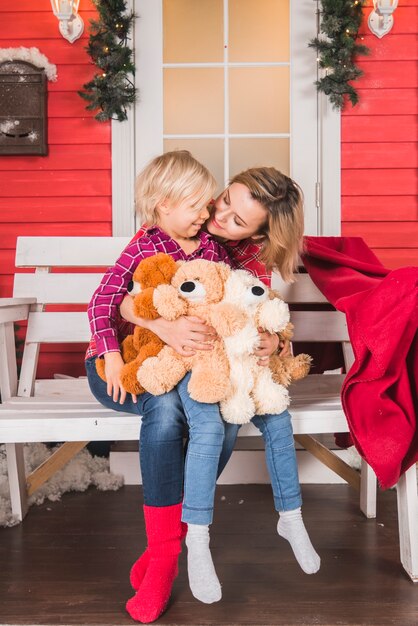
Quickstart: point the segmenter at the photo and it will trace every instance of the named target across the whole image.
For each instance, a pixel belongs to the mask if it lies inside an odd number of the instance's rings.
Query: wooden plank
[[[111,221],[111,196],[72,196],[61,196],[15,197],[0,198],[0,222],[8,222],[12,223],[23,222],[68,222],[70,218],[74,222],[96,221]]]
[[[61,445],[59,449],[55,451],[52,455],[27,476],[26,481],[28,497],[30,496],[50,478],[53,474],[61,469],[81,450],[88,444],[88,440],[81,442],[67,442]]]
[[[88,303],[93,293],[100,283],[103,273],[99,274],[50,274],[42,275],[34,273],[30,274],[24,274],[22,273],[15,276],[14,291],[14,297],[28,297],[30,293],[36,298],[38,302],[46,304],[53,303]],[[1,318],[1,308],[0,310],[0,320]]]
[[[416,95],[416,89],[399,89],[395,88],[389,89],[383,89],[359,88],[358,91],[360,102],[354,107],[346,107],[342,114],[343,119],[348,116],[375,115],[377,111],[379,115],[392,115],[395,111],[397,115],[416,115],[418,107]]]
[[[29,316],[26,339],[26,344],[51,343],[77,343],[89,341],[91,334],[86,313],[61,313],[35,312]]]
[[[96,267],[112,265],[129,242],[131,238],[125,237],[39,237],[19,237],[16,250],[16,267],[55,266],[65,267],[90,266]],[[76,249],[78,254],[73,254]]]
[[[377,141],[394,142],[409,141],[416,136],[416,119],[414,115],[381,115],[376,112],[372,115],[357,116],[351,115],[342,115],[341,138],[343,142],[370,142]]]
[[[386,196],[379,195],[377,196],[342,196],[342,221],[345,222],[355,221],[376,222],[400,221],[404,222],[411,221],[413,222],[418,220],[418,205],[416,196],[412,195]]]
[[[317,311],[291,311],[291,320],[295,327],[294,332],[294,341],[344,341],[349,340],[349,338],[345,316],[343,313],[330,311],[331,312]]]
[[[77,91],[54,91],[49,94],[48,101],[48,115],[49,119],[56,118],[63,118],[86,117],[86,115],[90,116],[86,109],[87,102],[81,98]]]
[[[370,32],[364,35],[362,41],[371,51],[370,60],[384,61],[414,60],[418,59],[418,48],[415,33],[408,33],[396,34],[392,31],[389,37],[385,37],[378,39]],[[397,11],[395,14],[395,22],[397,18]]]
[[[16,185],[20,197],[30,196],[43,196],[47,195],[60,196],[67,196],[79,194],[80,196],[110,195],[111,191],[111,173],[107,170],[98,170],[94,172],[94,176],[90,171],[80,171],[67,170],[58,172],[38,171],[28,171],[22,172],[18,171],[14,172],[12,177],[13,185],[11,185],[11,176],[9,172],[0,172],[0,186],[4,188],[3,196],[9,195],[16,196]]]
[[[140,419],[139,415],[119,413],[112,411],[93,412],[86,411],[81,414],[76,414],[70,411],[57,416],[46,414],[40,419],[34,418],[33,411],[24,412],[18,411],[15,416],[6,415],[0,406],[0,442],[9,443],[78,441],[109,441],[121,439],[126,440],[138,440],[140,425]]]
[[[78,65],[74,64],[70,65],[63,65],[59,67],[59,79],[56,81],[50,81],[48,85],[48,89],[50,93],[57,92],[68,91],[77,92],[85,83],[90,81],[97,74],[101,72],[93,63],[87,65],[83,63]],[[90,116],[95,114],[86,111],[86,116]]]
[[[343,170],[350,169],[378,170],[390,162],[393,169],[401,169],[416,168],[418,165],[418,152],[416,142],[406,142],[394,143],[380,142],[362,143],[360,149],[358,143],[348,142],[341,145],[341,166]]]
[[[47,3],[37,2],[35,6],[33,0],[19,0],[19,3],[14,0],[2,0],[0,9],[0,13],[5,12],[17,12],[34,13],[43,12],[47,13],[51,12],[50,4]],[[79,13],[83,18],[85,11],[94,11],[95,8],[93,0],[84,0],[81,4]]]
[[[358,61],[358,65],[364,72],[363,76],[356,81],[353,81],[353,86],[357,87],[378,89],[393,88],[413,88],[417,85],[418,71],[417,65],[415,61],[385,61],[365,60],[363,56],[362,59]]]
[[[70,236],[76,236],[81,232],[87,236],[111,236],[111,222],[93,222],[41,223],[30,223],[2,224],[2,246],[6,249],[15,249],[18,236],[35,235],[42,237],[47,235],[60,237],[65,235]]]
[[[417,187],[417,172],[413,169],[386,169],[382,168],[376,173],[375,171],[346,169],[342,172],[341,191],[342,195],[348,196],[391,195],[398,196],[403,194],[408,195],[415,195]]]
[[[400,478],[397,487],[398,518],[400,543],[401,562],[413,582],[418,582],[418,501],[416,471],[416,466],[412,465]]]
[[[414,265],[418,265],[418,247],[414,248],[393,248],[389,249],[375,248],[373,250],[376,255],[386,268],[387,267],[393,269],[405,266]]]
[[[349,483],[352,487],[358,491],[360,491],[360,474],[357,472],[331,451],[309,435],[302,435],[294,435],[295,440],[333,471],[336,473]]]
[[[363,237],[369,246],[373,248],[411,248],[416,249],[418,238],[418,223],[405,222],[407,223],[398,222],[379,223],[373,222],[370,228],[367,228],[367,224],[363,222],[357,223],[345,223],[343,228],[344,236],[358,236]]]
[[[6,159],[0,160],[0,171],[11,170],[17,171],[20,170],[31,171],[56,170],[100,170],[111,169],[111,149],[109,144],[100,144],[96,145],[94,143],[84,146],[81,151],[79,145],[51,145],[49,151],[48,158],[33,156],[10,156]],[[74,109],[68,109],[68,113],[72,118],[71,111]],[[92,173],[91,176],[95,177],[96,173]]]
[[[312,303],[327,302],[325,297],[313,283],[309,275],[305,274],[295,274],[295,283],[285,283],[278,274],[273,273],[272,278],[272,287],[278,290],[283,299],[290,304],[298,302],[299,303]]]
[[[84,45],[69,45],[60,35],[57,28],[54,38],[48,39],[44,39],[38,38],[37,32],[33,31],[33,37],[28,34],[26,38],[8,38],[7,47],[18,47],[22,46],[27,48],[36,47],[52,62],[57,65],[58,71],[61,65],[90,64],[91,60],[85,49]],[[17,8],[21,3],[13,2]],[[48,7],[46,2],[44,6]],[[0,6],[0,15],[1,13],[1,4]],[[49,5],[49,12],[51,10]]]
[[[105,143],[109,144],[111,141],[111,126],[109,122],[98,123],[90,113],[86,112],[85,118],[51,118],[48,122],[48,141],[49,145],[56,144],[73,144],[82,145],[94,143],[94,144]]]
[[[12,443],[6,443],[6,451],[8,475],[12,513],[21,521],[27,513],[28,507],[25,478],[24,448],[22,443]]]
[[[0,42],[4,41],[0,47],[8,47],[8,43],[9,39],[28,39],[33,31],[33,26],[36,22],[36,37],[39,39],[56,39],[58,46],[62,41],[62,45],[69,45],[63,42],[61,36],[57,38],[58,28],[57,20],[51,10],[46,12],[32,12],[29,20],[26,12],[11,12],[3,11],[1,16],[4,27],[0,35]],[[98,13],[91,11],[83,11],[82,16],[86,26],[89,22],[89,19],[93,19]],[[85,28],[82,36],[78,43],[80,47],[86,44],[88,37],[88,28]]]

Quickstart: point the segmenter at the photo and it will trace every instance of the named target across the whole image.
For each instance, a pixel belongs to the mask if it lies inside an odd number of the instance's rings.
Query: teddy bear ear
[[[231,273],[231,269],[229,266],[222,262],[217,262],[216,264],[216,268],[218,273],[223,281],[226,281],[229,277]]]

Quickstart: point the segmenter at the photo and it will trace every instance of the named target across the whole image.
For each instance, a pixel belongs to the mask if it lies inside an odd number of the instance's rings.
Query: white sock
[[[301,508],[290,511],[281,512],[277,526],[277,531],[280,536],[288,540],[291,546],[295,556],[300,566],[305,573],[310,574],[316,573],[320,567],[320,558],[313,547],[302,519]]]
[[[205,525],[197,525],[189,523],[186,538],[186,543],[188,550],[188,571],[189,583],[193,596],[202,602],[209,604],[220,600],[222,596],[221,587],[220,583],[216,574],[209,546],[209,526]]]

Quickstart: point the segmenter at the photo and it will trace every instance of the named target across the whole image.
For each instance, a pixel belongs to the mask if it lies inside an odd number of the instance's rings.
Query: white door
[[[333,192],[330,227],[324,227],[324,213],[318,184],[325,170],[321,142],[326,120],[333,115],[317,95],[314,84],[317,68],[315,53],[306,46],[317,30],[317,2],[313,0],[135,0],[134,7],[137,16],[134,36],[135,46],[136,78],[139,98],[128,130],[116,122],[112,125],[114,140],[114,193],[126,194],[127,174],[125,162],[129,160],[130,172],[137,172],[152,158],[161,152],[175,148],[187,148],[213,172],[221,189],[234,174],[248,167],[260,165],[272,165],[294,178],[303,188],[305,199],[305,233],[310,234],[339,234],[339,186],[331,175]],[[128,158],[127,140],[133,129],[132,158]],[[331,143],[339,145],[339,129],[333,129]],[[336,168],[335,150],[327,150],[333,157],[329,163]],[[116,228],[114,234],[128,234]]]

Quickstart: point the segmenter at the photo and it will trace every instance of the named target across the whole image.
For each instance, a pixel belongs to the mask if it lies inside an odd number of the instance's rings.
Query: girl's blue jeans
[[[133,402],[131,396],[127,395],[124,404],[120,404],[107,395],[106,383],[97,375],[94,356],[86,360],[86,372],[91,391],[96,399],[105,407],[121,412],[132,413],[142,417],[140,436],[140,462],[143,486],[144,503],[149,506],[168,506],[180,503],[183,498],[184,459],[183,438],[187,422],[182,402],[177,389],[159,396],[153,396],[149,393],[139,394],[137,403]],[[222,449],[216,471],[219,477],[232,453],[238,430],[238,426],[227,424],[225,430]],[[193,444],[191,450],[196,451],[196,439],[192,431]]]

